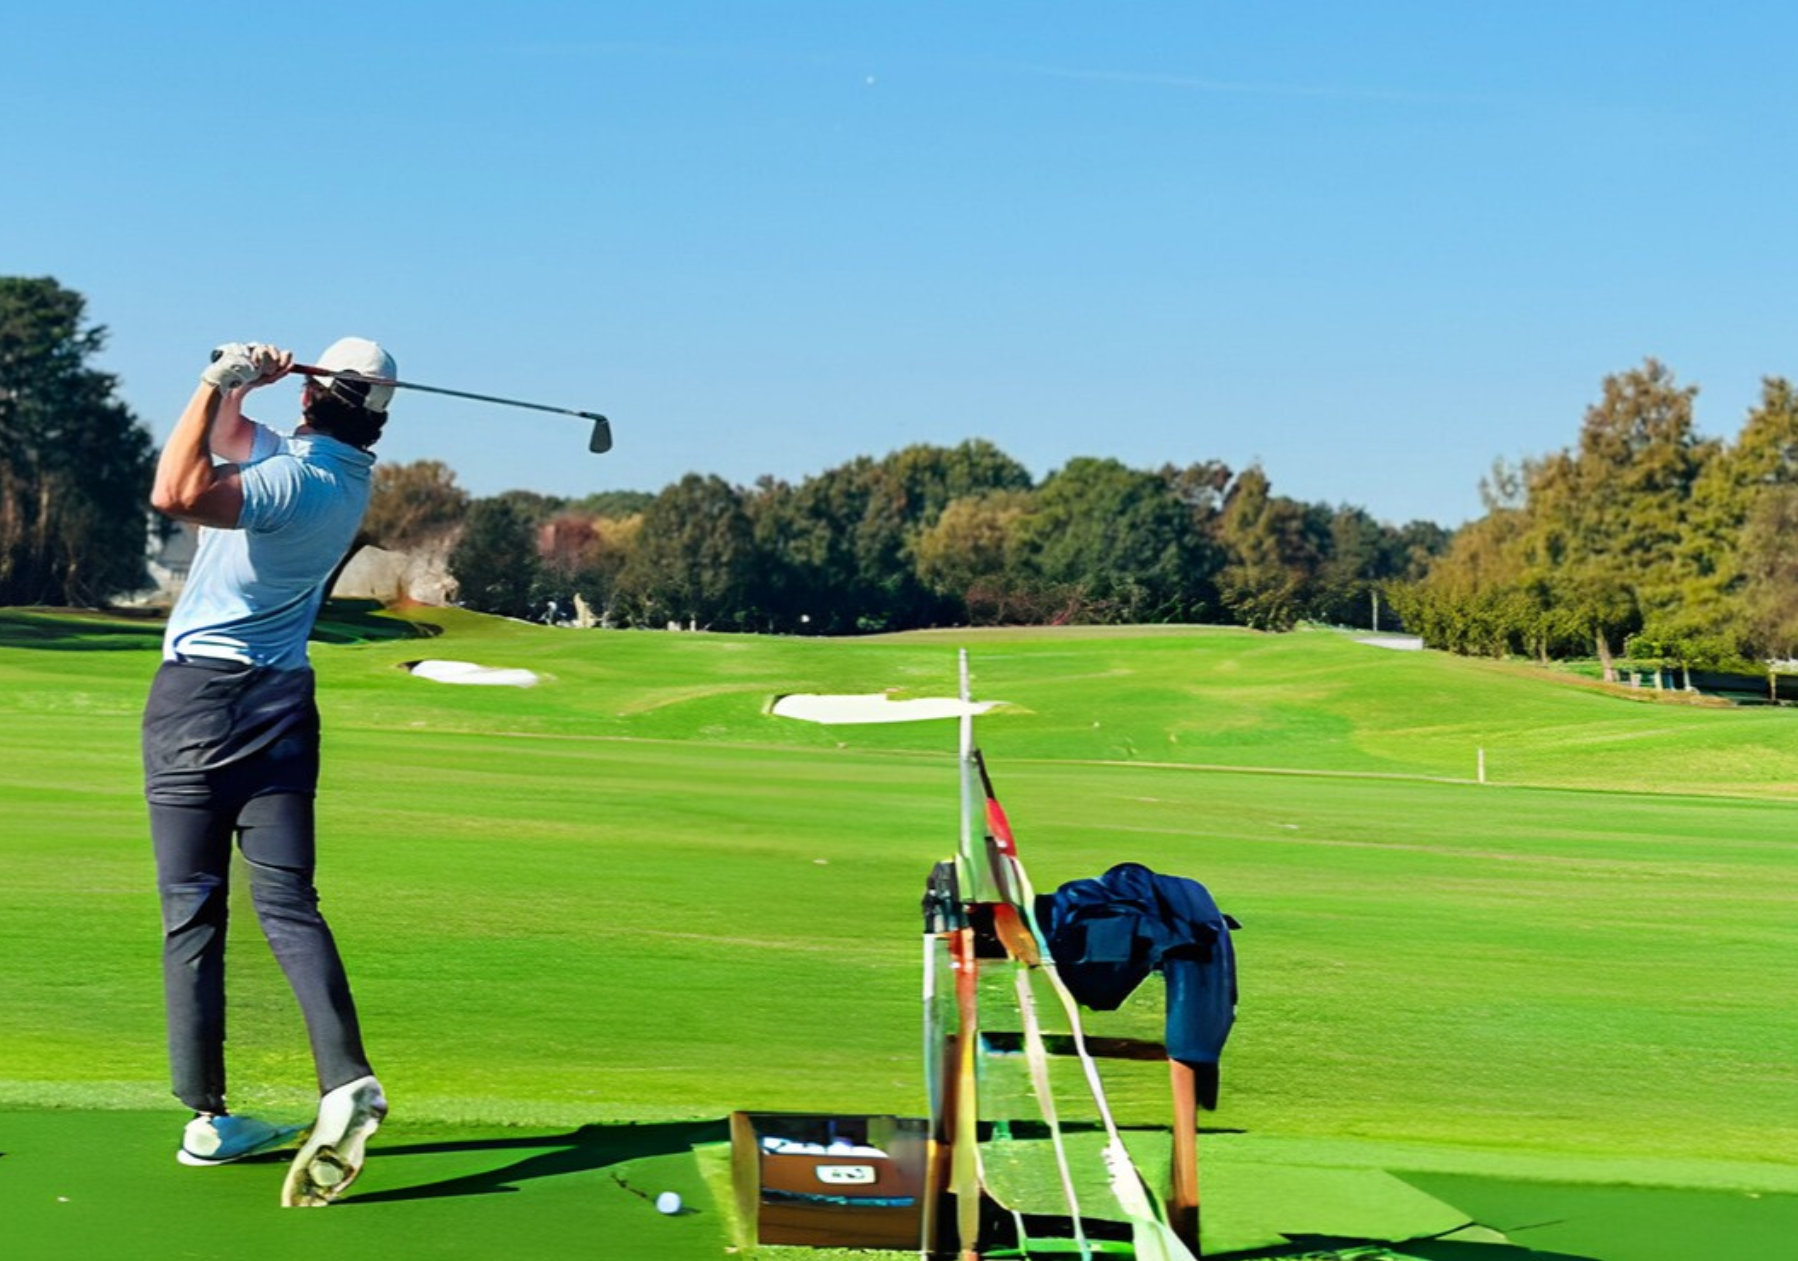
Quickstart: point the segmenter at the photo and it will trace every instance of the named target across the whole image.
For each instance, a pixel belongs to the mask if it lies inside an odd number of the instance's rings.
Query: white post
[[[1477,764],[1478,783],[1483,784],[1487,783],[1486,770],[1486,761],[1484,747],[1478,747]]]

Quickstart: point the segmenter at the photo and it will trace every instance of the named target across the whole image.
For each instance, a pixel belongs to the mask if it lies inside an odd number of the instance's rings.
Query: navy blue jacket
[[[1202,1106],[1216,1108],[1217,1065],[1233,1021],[1238,994],[1231,931],[1237,924],[1219,910],[1204,885],[1183,877],[1160,875],[1137,863],[1117,864],[1100,878],[1071,881],[1038,901],[1037,912],[1059,972],[1076,999],[1094,1010],[1115,1010],[1152,971],[1161,971],[1166,983],[1165,1040],[1169,1057],[1194,1067]]]

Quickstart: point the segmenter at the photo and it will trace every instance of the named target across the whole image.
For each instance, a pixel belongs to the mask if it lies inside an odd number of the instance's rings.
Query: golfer
[[[251,897],[262,929],[304,1013],[321,1095],[318,1118],[284,1182],[283,1205],[322,1206],[340,1194],[359,1173],[366,1143],[386,1112],[387,1102],[368,1062],[346,974],[314,888],[314,797],[318,778],[320,730],[306,643],[327,584],[356,535],[371,493],[372,447],[381,433],[393,388],[357,377],[394,377],[395,361],[373,341],[347,337],[328,348],[318,364],[335,372],[307,380],[302,399],[303,423],[285,436],[242,415],[246,394],[289,374],[291,351],[236,343],[218,348],[160,457],[151,501],[156,510],[203,527],[190,574],[170,619],[143,721],[143,758],[163,924],[163,964],[173,1093],[194,1113],[176,1157],[189,1165],[217,1165],[293,1143],[302,1126],[280,1127],[227,1110],[225,1048],[227,886],[234,839],[247,864]]]

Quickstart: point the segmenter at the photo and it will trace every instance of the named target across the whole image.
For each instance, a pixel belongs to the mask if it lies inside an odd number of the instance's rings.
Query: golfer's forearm
[[[151,498],[152,506],[161,512],[183,519],[193,519],[197,510],[220,480],[213,463],[210,440],[212,426],[220,401],[220,392],[212,385],[202,384],[196,391],[177,423],[159,458]]]

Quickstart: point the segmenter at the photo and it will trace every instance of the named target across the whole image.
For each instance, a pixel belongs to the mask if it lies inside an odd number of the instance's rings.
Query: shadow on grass
[[[164,626],[159,615],[136,615],[81,610],[0,608],[0,647],[85,651],[142,650],[155,648],[160,644]]]
[[[1276,1248],[1214,1255],[1216,1261],[1386,1261],[1518,1261],[1602,1261],[1582,1254],[1534,1250],[1513,1244],[1483,1243],[1435,1239],[1397,1241],[1302,1235],[1292,1235],[1289,1244]]]
[[[1423,1261],[1598,1261],[1582,1254],[1534,1250],[1523,1246],[1507,1244],[1502,1245],[1444,1241],[1405,1245],[1412,1255]]]
[[[385,615],[385,606],[380,600],[332,598],[321,609],[311,634],[313,641],[334,644],[342,644],[433,638],[443,634],[440,626]]]
[[[726,1119],[704,1121],[612,1126],[588,1125],[564,1134],[511,1136],[380,1147],[378,1157],[459,1154],[475,1159],[489,1152],[502,1159],[505,1153],[529,1150],[529,1155],[482,1170],[426,1184],[347,1197],[340,1205],[349,1206],[435,1198],[512,1193],[525,1181],[593,1171],[637,1159],[686,1152],[696,1144],[725,1141],[730,1136]]]
[[[148,650],[159,648],[165,629],[165,616],[159,611],[98,611],[38,608],[0,608],[0,648],[26,648],[77,651]],[[377,600],[332,599],[321,610],[310,637],[331,645],[435,638],[443,632],[439,626],[384,615],[384,606]]]

